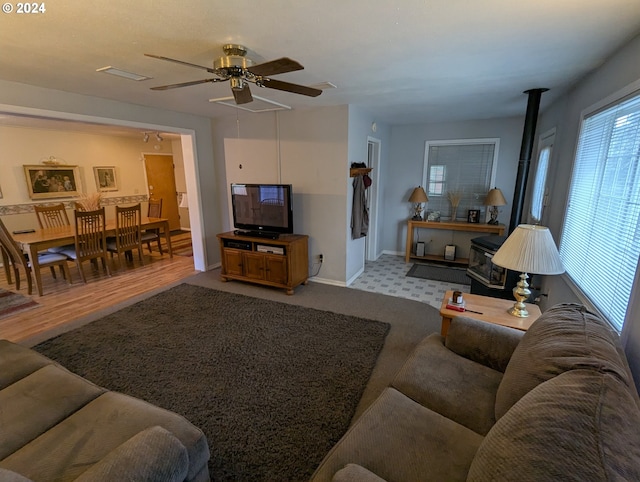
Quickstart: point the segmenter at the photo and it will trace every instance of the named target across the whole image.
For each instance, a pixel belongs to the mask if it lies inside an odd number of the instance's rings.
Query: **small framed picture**
[[[479,223],[480,215],[480,210],[468,210],[468,222],[471,223]]]
[[[439,222],[441,217],[439,211],[429,211],[427,215],[427,219],[425,220],[432,222]]]
[[[118,189],[116,175],[116,171],[115,167],[111,166],[97,166],[93,168],[96,184],[97,190],[100,192],[117,191]]]
[[[30,199],[46,199],[72,197],[80,195],[79,186],[80,178],[78,166],[64,165],[24,165],[25,176]]]

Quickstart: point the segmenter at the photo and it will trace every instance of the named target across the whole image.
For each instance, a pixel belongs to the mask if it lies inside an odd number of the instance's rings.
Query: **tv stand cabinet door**
[[[244,259],[245,260],[244,267],[244,276],[250,279],[257,280],[261,280],[261,281],[266,279],[266,270],[265,255],[261,253],[253,252],[244,252]]]
[[[265,255],[266,267],[266,279],[271,282],[281,285],[288,285],[289,278],[288,275],[288,265],[286,256],[278,255]]]
[[[243,258],[244,252],[242,251],[226,248],[223,251],[224,262],[223,265],[224,270],[224,274],[238,276],[243,276]]]

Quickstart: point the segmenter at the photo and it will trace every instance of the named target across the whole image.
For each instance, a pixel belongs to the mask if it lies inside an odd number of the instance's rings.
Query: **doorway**
[[[149,197],[156,199],[162,199],[162,217],[168,219],[171,231],[180,230],[180,220],[177,199],[177,193],[174,169],[173,155],[167,154],[143,154]]]
[[[377,228],[378,224],[379,201],[378,197],[380,192],[379,185],[379,174],[380,160],[381,140],[371,137],[367,137],[367,167],[372,169],[369,174],[372,180],[371,186],[365,191],[369,210],[369,229],[365,244],[365,261],[375,261],[378,256],[377,250],[378,242],[378,235]]]

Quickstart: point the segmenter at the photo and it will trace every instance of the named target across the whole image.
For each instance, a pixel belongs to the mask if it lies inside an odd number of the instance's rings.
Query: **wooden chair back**
[[[63,203],[59,203],[54,205],[34,205],[34,210],[36,214],[40,228],[40,229],[66,226],[71,225]]]
[[[116,206],[116,234],[115,239],[110,238],[108,242],[108,250],[118,254],[118,261],[120,265],[120,255],[137,248],[141,264],[144,264],[142,253],[141,228],[141,205],[139,204],[133,206],[127,207]]]
[[[0,245],[2,246],[3,254],[3,262],[8,259],[13,268],[16,281],[16,289],[20,290],[20,277],[19,275],[18,266],[22,266],[24,268],[28,286],[28,294],[31,294],[32,290],[32,283],[31,270],[28,262],[17,244],[13,239],[9,231],[0,218]],[[8,272],[9,274],[8,266],[5,266],[5,274],[7,274],[7,278],[9,278]]]
[[[147,217],[160,218],[162,213],[162,199],[149,198],[148,205],[148,210]]]
[[[101,257],[106,255],[106,240],[105,227],[106,223],[105,216],[105,208],[104,207],[93,211],[75,211],[75,245],[77,258],[80,262]]]

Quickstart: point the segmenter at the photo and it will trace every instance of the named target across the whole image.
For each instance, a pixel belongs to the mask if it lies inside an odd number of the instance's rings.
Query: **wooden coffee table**
[[[466,309],[475,311],[480,313],[474,313],[469,311],[461,312],[445,308],[453,294],[453,290],[446,292],[440,308],[440,313],[442,317],[441,334],[443,337],[447,334],[452,318],[460,315],[524,331],[528,330],[531,325],[541,314],[540,308],[534,304],[526,303],[527,310],[530,316],[524,318],[515,317],[507,312],[515,304],[515,300],[508,300],[478,295],[464,293],[463,297]]]

